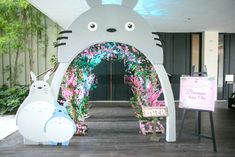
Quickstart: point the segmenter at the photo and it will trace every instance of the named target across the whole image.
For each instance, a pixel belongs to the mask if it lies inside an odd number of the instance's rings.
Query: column
[[[218,32],[210,31],[205,31],[207,32],[203,32],[202,37],[202,57],[203,65],[206,65],[207,69],[207,72],[209,77],[214,77],[217,83],[217,81],[218,71]],[[216,89],[216,94],[217,92],[217,87]],[[216,82],[216,86],[217,84]]]

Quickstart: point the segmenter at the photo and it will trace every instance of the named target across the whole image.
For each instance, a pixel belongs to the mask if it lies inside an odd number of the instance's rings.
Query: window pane
[[[200,34],[192,34],[192,66],[195,66],[195,72],[198,72],[199,71],[200,63]]]
[[[218,86],[217,90],[218,92],[217,99],[222,99],[222,95],[223,83],[223,68],[224,52],[224,36],[223,34],[219,34],[218,52],[218,83],[217,88]]]

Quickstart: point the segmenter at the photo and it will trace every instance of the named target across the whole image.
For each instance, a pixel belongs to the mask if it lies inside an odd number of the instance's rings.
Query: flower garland
[[[156,73],[153,66],[143,54],[133,47],[124,44],[113,42],[107,42],[105,43],[96,44],[83,51],[73,60],[65,74],[62,82],[61,87],[60,97],[62,102],[67,101],[68,105],[67,107],[70,114],[73,120],[77,123],[84,121],[87,115],[89,108],[88,99],[89,101],[89,91],[94,89],[96,87],[95,80],[95,76],[93,73],[94,68],[102,62],[102,60],[124,60],[124,64],[126,68],[126,72],[128,76],[127,81],[132,87],[133,96],[130,101],[132,106],[135,110],[135,114],[138,119],[143,120],[151,121],[151,118],[143,118],[142,112],[141,105],[148,106],[161,106],[165,104],[158,101],[162,93],[162,90]]]

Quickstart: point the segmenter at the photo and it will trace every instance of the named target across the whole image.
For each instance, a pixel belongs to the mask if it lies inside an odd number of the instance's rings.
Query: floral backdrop
[[[133,96],[130,101],[132,106],[135,110],[135,115],[139,120],[146,121],[150,121],[153,119],[143,117],[142,112],[141,106],[164,106],[163,101],[159,101],[160,96],[162,99],[162,91],[158,77],[152,65],[146,57],[139,51],[133,47],[129,46],[125,44],[113,42],[107,42],[105,43],[95,44],[82,52],[73,60],[66,72],[63,79],[61,86],[60,96],[60,100],[62,103],[66,102],[66,106],[73,120],[77,123],[84,121],[87,116],[89,108],[89,92],[95,88],[96,88],[96,78],[93,72],[94,68],[104,60],[123,60],[126,68],[126,75],[128,76],[126,80],[131,86],[133,94]]]

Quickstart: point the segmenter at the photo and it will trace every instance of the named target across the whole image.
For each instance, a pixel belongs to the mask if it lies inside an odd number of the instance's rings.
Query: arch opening
[[[60,90],[59,99],[62,103],[66,101],[68,110],[73,120],[77,123],[79,123],[85,119],[87,115],[89,108],[89,95],[90,91],[96,87],[96,78],[93,72],[96,67],[104,60],[109,61],[111,60],[124,61],[125,71],[127,75],[126,81],[131,87],[133,93],[133,97],[130,100],[132,107],[135,111],[135,115],[139,120],[144,121],[152,121],[152,118],[147,118],[143,117],[142,106],[165,106],[163,92],[158,76],[154,67],[150,62],[145,56],[145,55],[138,50],[136,48],[126,44],[114,42],[106,42],[93,45],[88,48],[84,50],[76,56],[70,64],[66,71],[62,81]],[[159,122],[159,129],[163,129],[162,125]]]

